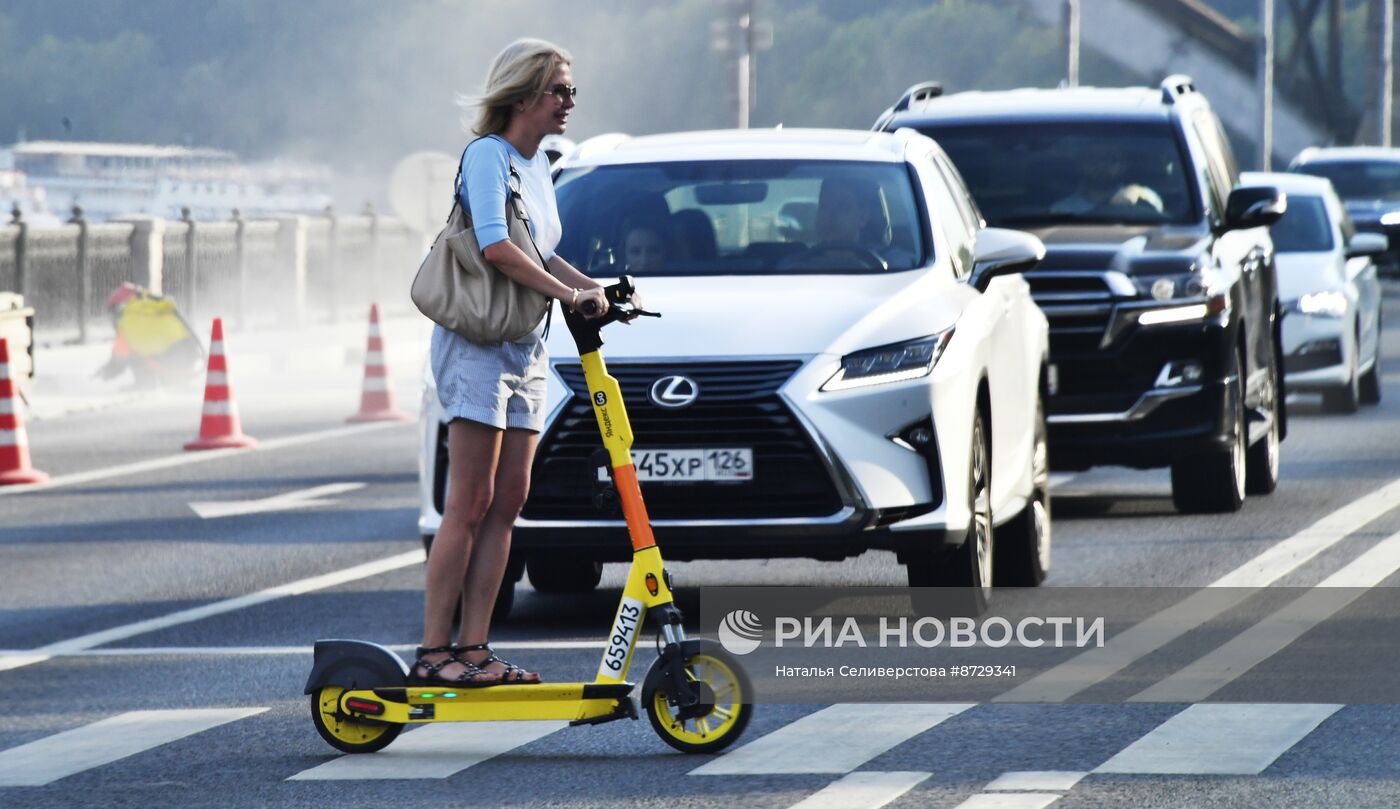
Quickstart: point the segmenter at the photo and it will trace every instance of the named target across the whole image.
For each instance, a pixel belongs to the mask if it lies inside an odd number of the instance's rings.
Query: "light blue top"
[[[465,150],[462,167],[461,203],[465,212],[471,215],[478,244],[483,250],[488,246],[508,239],[505,211],[509,179],[509,166],[512,161],[521,179],[521,195],[530,220],[535,242],[545,262],[553,257],[562,233],[548,158],[544,150],[538,150],[533,159],[526,159],[503,138],[493,135],[476,140]],[[479,214],[473,215],[473,207],[468,200],[476,200]]]

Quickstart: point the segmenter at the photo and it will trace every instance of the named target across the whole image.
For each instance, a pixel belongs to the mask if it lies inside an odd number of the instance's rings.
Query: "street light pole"
[[[1258,58],[1256,71],[1259,100],[1259,159],[1260,171],[1271,171],[1273,143],[1274,37],[1274,0],[1260,0],[1259,11],[1260,30],[1257,54]]]
[[[750,94],[753,47],[752,22],[753,0],[745,0],[738,19],[738,118],[737,125],[739,129],[747,129],[749,125],[751,102]]]
[[[1395,42],[1394,37],[1395,13],[1394,0],[1377,0],[1380,5],[1380,31],[1378,46],[1379,55],[1377,112],[1378,120],[1378,142],[1380,146],[1390,147],[1392,142],[1393,91],[1394,75],[1393,54]]]
[[[1080,39],[1080,0],[1064,0],[1063,14],[1066,60],[1066,84],[1070,87],[1079,87]]]

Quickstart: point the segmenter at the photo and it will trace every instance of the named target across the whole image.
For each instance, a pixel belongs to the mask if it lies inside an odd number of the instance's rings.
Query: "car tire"
[[[1264,406],[1268,411],[1270,418],[1270,425],[1266,436],[1249,448],[1246,460],[1246,493],[1256,495],[1268,495],[1276,489],[1279,478],[1281,451],[1283,409],[1285,405],[1280,395],[1278,366],[1276,355],[1271,352],[1269,372],[1270,378]]]
[[[1361,376],[1359,383],[1359,400],[1361,404],[1370,405],[1378,405],[1382,399],[1381,386],[1379,376],[1379,357],[1370,369]]]
[[[1042,584],[1050,565],[1051,537],[1051,511],[1050,500],[1047,432],[1043,404],[1037,396],[1032,457],[1030,467],[1032,489],[1027,504],[1017,516],[996,530],[996,552],[994,556],[994,584],[999,587],[1033,587]]]
[[[527,560],[525,568],[534,589],[542,593],[585,593],[593,591],[600,582],[602,573],[602,563],[575,557],[550,558],[533,557]]]
[[[1228,513],[1237,511],[1242,507],[1246,486],[1247,427],[1244,414],[1244,364],[1242,356],[1237,355],[1236,362],[1238,386],[1237,394],[1232,399],[1232,418],[1234,422],[1234,440],[1230,447],[1205,452],[1175,461],[1171,466],[1172,499],[1177,510],[1183,513]]]
[[[1357,362],[1353,360],[1350,369],[1348,382],[1341,388],[1323,392],[1323,407],[1327,412],[1341,414],[1355,413],[1358,409],[1361,395],[1360,389],[1361,385],[1357,367]]]
[[[923,547],[905,560],[909,586],[916,589],[913,596],[915,610],[925,614],[964,616],[977,616],[986,610],[991,590],[994,541],[991,508],[991,469],[990,446],[980,409],[974,417],[969,467],[968,501],[971,514],[966,540],[954,549]]]

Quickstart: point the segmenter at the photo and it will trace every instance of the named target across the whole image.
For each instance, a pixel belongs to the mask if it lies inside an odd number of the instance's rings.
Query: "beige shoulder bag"
[[[478,243],[471,218],[463,211],[460,201],[460,163],[454,203],[446,225],[438,235],[418,271],[411,288],[411,299],[420,311],[431,320],[475,343],[490,344],[519,340],[533,331],[551,310],[552,301],[548,296],[516,282],[484,258]],[[509,239],[544,270],[549,271],[532,237],[529,218],[520,195],[520,177],[511,161],[510,186],[506,206],[506,216]]]

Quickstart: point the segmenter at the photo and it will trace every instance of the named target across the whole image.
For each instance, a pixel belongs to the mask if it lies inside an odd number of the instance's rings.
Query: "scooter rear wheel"
[[[661,739],[674,748],[687,753],[715,753],[730,745],[741,736],[751,717],[753,693],[751,681],[736,660],[716,642],[707,640],[687,641],[689,649],[684,665],[689,679],[700,684],[702,691],[701,705],[687,711],[676,705],[666,678],[648,676],[647,682],[654,685],[643,690],[642,699],[652,727]],[[659,659],[653,668],[663,665]]]
[[[310,696],[313,722],[320,736],[333,747],[345,753],[371,753],[382,749],[392,742],[403,729],[403,725],[394,723],[362,722],[346,716],[339,710],[340,699],[345,690],[342,686],[324,686]]]

